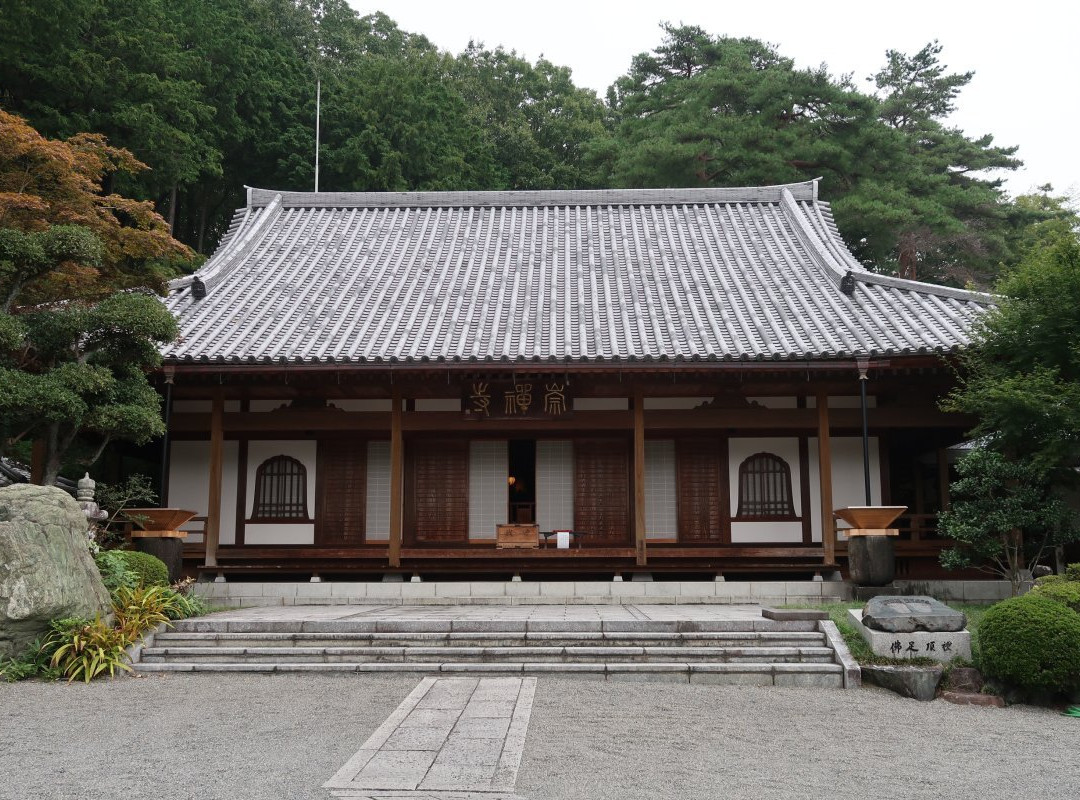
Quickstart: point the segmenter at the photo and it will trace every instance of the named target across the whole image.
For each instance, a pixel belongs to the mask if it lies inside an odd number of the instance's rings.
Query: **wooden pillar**
[[[833,515],[832,477],[831,453],[828,408],[828,397],[826,393],[818,392],[816,399],[818,414],[818,449],[822,535],[825,565],[835,565],[836,531]]]
[[[205,566],[217,566],[217,552],[220,531],[223,472],[223,427],[224,405],[223,393],[219,388],[215,392],[212,402],[210,441],[209,483],[207,517],[204,540],[205,544]]]
[[[394,390],[392,402],[390,456],[390,524],[388,548],[389,563],[391,567],[399,567],[401,563],[400,552],[402,541],[403,515],[403,448],[402,425],[402,400],[399,391]]]
[[[950,492],[949,473],[948,452],[946,448],[939,448],[937,453],[938,459],[938,471],[940,506],[940,511],[948,511],[951,505]]]
[[[643,566],[647,564],[646,541],[645,476],[645,450],[643,400],[642,394],[639,390],[634,393],[633,404],[633,453],[634,525],[634,535],[637,566]]]
[[[30,483],[37,485],[42,485],[44,481],[46,453],[46,441],[42,438],[33,440],[31,458],[31,470]]]

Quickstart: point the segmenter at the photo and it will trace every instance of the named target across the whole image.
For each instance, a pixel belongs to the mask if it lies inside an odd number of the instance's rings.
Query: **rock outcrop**
[[[110,612],[109,596],[87,547],[87,519],[71,496],[60,489],[26,484],[19,484],[0,489],[0,659],[19,654],[37,637],[47,631],[50,619],[65,617],[92,617]]]

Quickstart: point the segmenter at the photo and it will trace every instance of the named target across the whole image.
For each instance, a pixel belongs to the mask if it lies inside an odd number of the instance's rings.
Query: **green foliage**
[[[15,682],[39,676],[47,677],[51,668],[50,662],[52,654],[45,646],[45,638],[39,637],[27,647],[22,654],[0,661],[0,678],[9,682]]]
[[[1036,593],[1030,593],[1024,596],[1011,598],[993,606],[984,615],[977,634],[980,646],[980,668],[988,676],[1028,690],[1064,693],[1080,687],[1080,615],[1054,600]]]
[[[170,619],[175,620],[198,616],[208,613],[210,608],[206,602],[192,591],[191,587],[194,582],[189,577],[173,585],[165,594],[172,602],[164,611]]]
[[[1080,581],[1080,563],[1071,563],[1066,566],[1065,575],[1066,579],[1072,581]]]
[[[1056,601],[1068,607],[1075,612],[1080,613],[1080,582],[1065,580],[1054,582],[1043,582],[1041,579],[1031,591],[1036,594]]]
[[[887,66],[875,78],[878,96],[858,92],[849,77],[834,78],[825,67],[798,69],[772,46],[751,38],[714,37],[698,27],[664,25],[664,41],[652,52],[635,56],[631,69],[608,93],[616,123],[613,177],[617,185],[642,186],[749,185],[795,181],[821,176],[839,225],[858,257],[870,266],[907,275],[962,283],[994,271],[1000,259],[1012,259],[1006,234],[1015,214],[996,181],[982,177],[986,170],[1017,168],[1013,148],[994,147],[990,136],[974,140],[941,124],[961,88],[970,80],[971,74],[947,74],[938,61],[941,48],[934,42],[912,57],[889,50]]]
[[[146,632],[154,628],[161,623],[166,623],[171,619],[179,618],[181,608],[177,600],[177,594],[168,585],[142,584],[133,590],[122,586],[115,594],[113,604],[116,628],[124,633],[130,643],[135,641]]]
[[[98,533],[98,541],[102,546],[111,547],[119,546],[125,538],[127,516],[123,512],[131,506],[144,507],[157,503],[157,492],[150,478],[140,473],[135,473],[116,484],[98,483],[95,490],[96,499],[100,507],[109,513],[109,518],[103,522],[104,529]]]
[[[94,556],[97,567],[107,590],[114,596],[119,589],[124,588],[132,589],[138,586],[140,582],[140,575],[128,566],[128,562],[124,554],[128,551],[112,550],[101,550]]]
[[[110,441],[117,439],[142,444],[165,431],[160,416],[160,398],[146,380],[145,370],[160,363],[157,345],[171,341],[177,332],[175,319],[156,298],[136,293],[118,293],[90,307],[72,304],[20,314],[10,326],[0,322],[0,335],[11,329],[22,335],[16,348],[0,352],[0,449],[25,438],[40,438],[47,442],[46,480],[54,480],[65,453],[79,440],[93,445],[96,450],[91,463]],[[0,311],[0,321],[7,316]]]
[[[161,560],[150,554],[138,551],[122,550],[108,551],[114,553],[122,560],[127,569],[134,573],[138,579],[138,585],[146,587],[167,587],[169,583],[167,566]]]
[[[113,677],[118,669],[131,672],[125,648],[133,641],[124,630],[110,626],[107,622],[98,617],[93,620],[67,630],[57,630],[50,634],[45,645],[54,651],[49,662],[70,682],[80,678],[86,683],[107,671]]]
[[[956,466],[961,477],[950,487],[954,503],[939,517],[939,530],[958,544],[940,553],[941,564],[951,569],[980,565],[1011,581],[1016,595],[1026,566],[1038,562],[1046,548],[1075,539],[1078,534],[1075,515],[1064,502],[1052,496],[1038,469],[1028,462],[1011,460],[995,450],[979,447],[967,454]]]
[[[991,437],[994,447],[1004,452],[1024,454],[1053,482],[1066,487],[1076,483],[1075,467],[1080,463],[1080,349],[1076,345],[1076,331],[1080,329],[1080,239],[1070,233],[1049,245],[1032,250],[1016,268],[1008,272],[997,288],[1004,298],[995,311],[985,317],[977,332],[976,347],[965,360],[967,375],[958,389],[947,399],[946,408],[976,414],[980,421],[973,434]]]

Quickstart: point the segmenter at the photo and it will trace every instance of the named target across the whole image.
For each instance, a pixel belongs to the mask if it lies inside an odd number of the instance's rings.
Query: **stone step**
[[[143,649],[141,659],[147,663],[174,662],[229,663],[248,661],[255,663],[321,663],[404,662],[438,663],[449,661],[488,663],[529,660],[539,663],[565,663],[603,661],[607,663],[638,663],[675,661],[721,663],[829,663],[833,661],[833,651],[828,647],[784,647],[604,646],[523,646],[449,647],[441,646],[419,647],[203,647],[154,645]]]
[[[502,633],[506,634],[551,632],[574,633],[627,633],[764,632],[817,632],[817,621],[779,622],[767,619],[671,620],[515,620],[375,619],[299,620],[278,619],[250,620],[195,618],[176,622],[173,630],[178,633],[330,633],[361,634],[388,633],[406,634],[423,633]]]
[[[517,632],[439,633],[433,632],[401,633],[276,633],[272,632],[216,633],[167,632],[156,635],[154,645],[164,647],[283,647],[444,646],[448,647],[541,645],[560,646],[599,645],[638,646],[706,646],[729,647],[782,646],[792,647],[825,645],[824,635],[817,632],[770,631],[766,632],[691,632],[680,633],[628,632]]]
[[[296,673],[302,672],[381,673],[428,675],[541,675],[565,677],[585,677],[604,680],[655,680],[690,683],[772,685],[839,689],[843,687],[843,667],[837,664],[812,663],[714,663],[663,662],[651,663],[611,663],[599,661],[571,663],[511,662],[488,663],[446,662],[435,663],[401,662],[274,663],[197,661],[178,663],[137,663],[134,668],[140,673],[163,672],[189,673],[198,672]]]

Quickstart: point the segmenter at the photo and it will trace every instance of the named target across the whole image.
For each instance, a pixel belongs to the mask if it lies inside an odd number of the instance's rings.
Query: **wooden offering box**
[[[539,527],[535,524],[505,524],[496,526],[496,548],[539,548]]]

